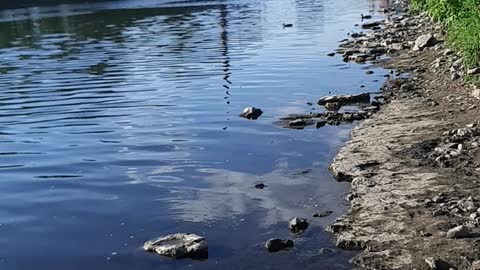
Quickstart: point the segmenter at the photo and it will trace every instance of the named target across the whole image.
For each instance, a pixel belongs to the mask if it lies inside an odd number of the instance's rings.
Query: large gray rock
[[[263,111],[261,109],[253,107],[246,107],[243,111],[240,116],[244,118],[250,119],[254,120],[261,116],[263,113]]]
[[[202,237],[195,234],[177,233],[158,238],[154,240],[147,241],[143,246],[144,250],[177,259],[189,258],[198,259],[204,259],[208,258],[208,244],[205,238]]]
[[[447,238],[464,238],[472,236],[472,234],[469,228],[463,225],[461,225],[450,229],[447,233]]]
[[[308,228],[309,224],[306,219],[295,217],[289,221],[289,230],[295,233],[299,232],[304,231]]]
[[[413,50],[418,51],[420,51],[427,47],[430,47],[434,46],[437,42],[433,35],[434,34],[427,34],[419,36],[416,40],[415,43]]]

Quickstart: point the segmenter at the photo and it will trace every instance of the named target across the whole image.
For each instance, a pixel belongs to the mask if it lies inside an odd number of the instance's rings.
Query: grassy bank
[[[446,25],[447,33],[447,40],[451,46],[463,53],[466,61],[466,64],[470,66],[480,66],[480,0],[411,0],[411,4],[412,10],[419,12],[424,11],[435,20],[442,22]]]

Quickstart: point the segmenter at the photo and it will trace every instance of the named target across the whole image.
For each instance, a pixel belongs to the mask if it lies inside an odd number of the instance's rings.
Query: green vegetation
[[[411,6],[413,11],[420,12],[424,11],[435,20],[445,23],[447,31],[447,40],[451,46],[463,53],[467,65],[472,66],[480,66],[480,0],[411,0]]]

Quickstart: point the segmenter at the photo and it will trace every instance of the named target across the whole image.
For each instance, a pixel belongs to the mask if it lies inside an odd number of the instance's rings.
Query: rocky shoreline
[[[477,86],[479,69],[468,69],[462,65],[462,57],[446,47],[442,26],[437,25],[424,15],[391,15],[386,20],[370,23],[361,27],[370,31],[350,34],[351,39],[343,41],[337,53],[342,54],[344,61],[354,61],[360,63],[370,61],[396,72],[396,76],[391,76],[381,90],[384,101],[377,112],[371,115],[353,130],[351,139],[340,151],[331,165],[331,170],[337,181],[351,181],[351,190],[347,197],[350,207],[347,214],[339,218],[326,229],[337,235],[337,246],[345,249],[362,251],[352,260],[356,267],[370,269],[480,269],[480,150],[480,129],[478,125],[480,90]],[[389,59],[379,59],[383,55],[388,55]]]

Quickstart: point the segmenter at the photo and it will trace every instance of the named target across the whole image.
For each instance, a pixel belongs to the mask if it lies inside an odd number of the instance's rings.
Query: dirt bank
[[[388,101],[376,114],[365,120],[353,131],[351,140],[340,151],[330,167],[337,180],[351,182],[351,192],[347,197],[351,205],[348,212],[327,229],[336,234],[338,246],[346,249],[363,250],[352,260],[357,267],[371,269],[480,269],[475,262],[480,259],[479,223],[480,219],[480,129],[477,125],[480,116],[479,101],[475,96],[478,91],[467,81],[473,78],[462,65],[460,56],[445,48],[440,27],[419,16],[406,16],[366,35],[358,34],[341,48],[346,61],[367,60],[372,55],[361,48],[371,48],[372,42],[381,43],[391,58],[378,64],[408,75],[389,79],[384,86],[383,94]],[[431,33],[434,42],[422,44],[419,49],[418,36]]]

